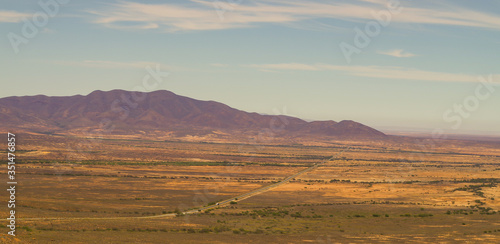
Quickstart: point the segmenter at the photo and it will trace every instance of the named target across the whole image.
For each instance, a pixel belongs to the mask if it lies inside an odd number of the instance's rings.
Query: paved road
[[[315,169],[337,158],[344,152],[350,149],[350,146],[330,158],[322,162],[316,164],[310,167],[300,171],[284,179],[277,183],[263,187],[247,193],[221,201],[215,204],[186,211],[181,213],[186,215],[189,214],[197,214],[202,212],[206,210],[214,209],[221,206],[225,205],[230,204],[231,201],[240,201],[251,197],[260,194],[287,183],[291,180]],[[70,217],[66,218],[65,217],[41,218],[21,218],[18,220],[53,220],[58,219],[85,220],[124,219],[135,219],[158,218],[174,217],[177,215],[174,213],[164,214],[151,216],[133,217],[105,217],[97,218],[99,217],[80,218],[78,217],[74,218]]]
[[[344,152],[350,149],[350,146],[330,158],[322,162],[316,164],[310,167],[300,171],[288,177],[277,183],[257,189],[253,191],[225,200],[221,201],[216,204],[187,211],[182,214],[194,214],[203,211],[216,208],[228,204],[232,201],[240,201],[251,197],[260,194],[287,183],[291,180],[313,170],[329,162],[338,157]],[[163,215],[153,216],[154,217],[160,217]]]

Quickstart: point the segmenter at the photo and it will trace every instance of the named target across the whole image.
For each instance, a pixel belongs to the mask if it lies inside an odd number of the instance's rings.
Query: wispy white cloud
[[[16,11],[4,10],[0,10],[0,24],[1,22],[6,23],[17,23],[22,21],[24,19],[22,18],[27,18],[31,16],[32,14],[18,12]]]
[[[83,61],[54,61],[55,64],[71,66],[86,67],[96,68],[115,69],[144,69],[149,66],[150,67],[155,67],[160,63],[144,61],[128,62],[107,61],[103,60],[85,60]],[[183,69],[182,67],[169,65],[165,64],[160,64],[161,67],[166,70],[174,70],[178,71]]]
[[[402,49],[394,49],[396,50],[382,51],[378,51],[377,53],[390,56],[401,58],[405,58],[417,56],[418,55],[408,52],[407,52]]]
[[[354,0],[349,2],[312,0],[308,1],[261,0],[249,1],[244,1],[240,4],[214,5],[214,1],[202,0],[191,0],[184,5],[167,3],[163,4],[149,4],[124,1],[120,1],[103,8],[87,11],[93,14],[93,22],[110,28],[127,29],[157,29],[170,32],[182,31],[213,30],[254,27],[264,23],[289,25],[305,28],[303,23],[320,19],[334,19],[352,21],[364,21],[374,19],[372,12],[387,9],[387,1],[377,0]],[[391,16],[392,23],[401,23],[432,24],[476,27],[500,30],[500,15],[469,9],[451,4],[435,3],[432,7],[427,6],[419,6],[418,2],[408,2],[402,1],[403,13]],[[334,26],[323,27],[319,29],[333,30]],[[220,11],[224,12],[224,18],[220,18]]]
[[[52,29],[47,28],[43,28],[41,31],[42,33],[51,34],[56,33],[56,31]]]
[[[245,67],[249,67],[261,69],[274,70],[291,70],[310,71],[315,71],[322,70],[322,69],[321,65],[314,65],[295,63],[281,63],[279,64],[256,64],[244,65]]]
[[[362,77],[379,78],[405,80],[428,81],[451,82],[479,82],[478,75],[429,71],[411,68],[391,66],[352,66],[321,64],[280,63],[282,64],[261,64],[243,65],[246,67],[256,68],[263,71],[272,70],[289,70],[312,71],[334,71],[341,72],[348,75]],[[496,80],[500,77],[499,75],[495,75]]]
[[[114,61],[92,60],[83,60],[85,61],[69,62],[64,62],[64,64],[67,64],[76,66],[80,66],[98,68],[135,68],[142,69],[148,66],[153,66],[157,64],[153,62],[146,62],[142,61],[136,62],[118,62]]]
[[[344,72],[350,75],[356,76],[376,78],[396,79],[403,80],[433,81],[452,82],[478,82],[478,76],[476,75],[441,72],[429,71],[410,68],[391,66],[346,66],[324,65],[323,67],[326,69],[340,71]]]

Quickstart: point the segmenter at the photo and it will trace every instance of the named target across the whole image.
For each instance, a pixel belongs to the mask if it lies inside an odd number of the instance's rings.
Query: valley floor
[[[287,145],[255,145],[236,143],[210,143],[128,140],[122,139],[104,140],[82,149],[82,138],[25,134],[19,142],[18,158],[17,229],[16,239],[6,235],[7,206],[0,206],[0,216],[4,219],[0,228],[0,241],[7,243],[19,241],[24,243],[242,243],[500,243],[500,187],[500,148],[495,144],[438,143],[434,146],[424,148],[409,143],[351,142],[296,143]],[[209,205],[272,184],[326,159],[349,147],[340,157],[298,177],[285,184],[255,196],[193,215],[181,215],[183,211]],[[145,218],[170,213],[177,217]],[[9,192],[1,192],[0,197],[7,200]],[[0,174],[6,175],[6,167],[2,167]]]

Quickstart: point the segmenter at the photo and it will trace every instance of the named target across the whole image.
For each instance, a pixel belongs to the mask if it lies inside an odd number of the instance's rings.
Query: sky
[[[177,94],[201,100],[214,100],[242,110],[267,114],[285,114],[309,120],[354,120],[381,130],[398,129],[418,129],[425,132],[439,131],[450,134],[477,134],[500,135],[500,60],[500,2],[492,0],[467,1],[395,0],[279,0],[261,1],[253,0],[87,1],[53,0],[29,1],[0,0],[0,71],[1,97],[43,94],[53,96],[85,95],[95,90],[169,90]],[[168,74],[155,84],[145,86],[143,81],[155,69]]]

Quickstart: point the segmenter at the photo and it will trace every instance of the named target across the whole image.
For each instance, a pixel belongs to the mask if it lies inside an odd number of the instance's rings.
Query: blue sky
[[[427,1],[352,0],[268,1],[232,0],[136,1],[95,1],[41,0],[52,4],[46,9],[36,1],[0,0],[0,46],[1,84],[0,97],[43,94],[58,95],[88,94],[94,90],[133,89],[140,84],[147,73],[145,67],[160,64],[161,69],[171,74],[157,87],[197,99],[219,101],[242,110],[270,114],[277,111],[310,120],[354,120],[377,128],[398,127],[421,128],[428,132],[438,128],[447,133],[467,133],[500,134],[500,85],[500,61],[500,1]],[[36,33],[25,31],[32,23]],[[479,77],[489,81],[481,83]],[[379,20],[374,16],[385,16]]]

